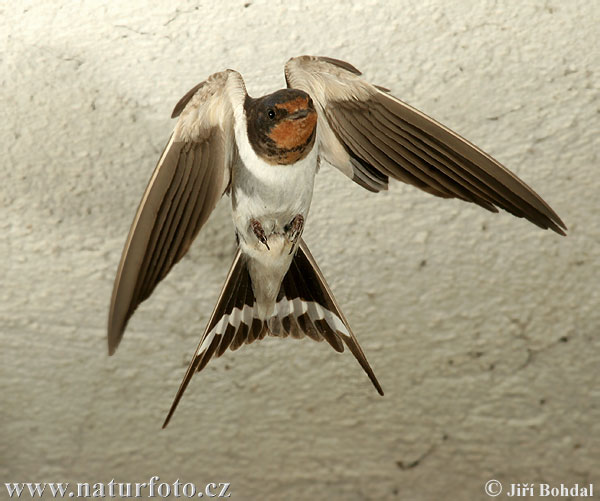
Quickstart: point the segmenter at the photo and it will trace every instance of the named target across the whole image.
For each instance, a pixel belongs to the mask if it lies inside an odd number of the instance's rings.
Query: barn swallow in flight
[[[326,57],[303,56],[290,59],[285,66],[286,88],[256,99],[248,95],[241,75],[232,69],[216,73],[190,90],[176,105],[171,118],[180,117],[145,191],[127,238],[116,276],[109,315],[108,332],[109,355],[114,353],[123,335],[128,319],[186,252],[224,193],[230,194],[238,249],[220,295],[163,426],[167,424],[194,373],[203,369],[212,357],[268,336],[323,339],[340,353],[346,344],[381,395],[383,391],[315,261],[301,237],[311,203],[315,175],[322,160],[334,166],[359,185],[374,193],[387,189],[390,177],[413,185],[433,195],[472,202],[494,213],[499,208],[563,235],[566,227],[556,213],[525,183],[484,152],[444,126],[389,94],[388,90],[364,81],[356,68],[346,62]]]

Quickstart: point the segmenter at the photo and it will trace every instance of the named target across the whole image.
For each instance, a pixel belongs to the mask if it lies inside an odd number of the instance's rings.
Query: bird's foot
[[[255,235],[260,242],[266,246],[267,250],[271,251],[267,241],[267,237],[263,228],[260,222],[255,219],[250,219],[250,225]]]
[[[284,228],[286,233],[286,237],[291,244],[290,253],[291,254],[295,248],[296,244],[302,233],[304,226],[304,218],[300,213],[294,217],[294,219]]]

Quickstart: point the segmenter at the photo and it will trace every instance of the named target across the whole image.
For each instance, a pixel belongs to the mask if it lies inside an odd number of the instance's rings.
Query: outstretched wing
[[[369,190],[376,192],[387,188],[389,177],[411,184],[429,193],[446,198],[456,198],[475,203],[493,212],[499,207],[519,217],[523,217],[542,228],[549,228],[564,236],[565,225],[545,201],[516,176],[487,154],[446,127],[389,94],[385,89],[372,85],[360,78],[361,72],[346,62],[324,57],[301,56],[289,60],[284,70],[288,87],[303,90],[311,95],[319,113],[318,132],[321,156],[357,183]]]
[[[233,127],[233,110],[242,104],[246,94],[244,83],[240,74],[230,69],[213,75],[186,94],[175,107],[171,118],[180,117],[144,193],[127,238],[115,280],[108,322],[108,340],[109,354],[114,353],[123,335],[127,322],[139,304],[150,296],[155,287],[188,250],[192,241],[205,223],[230,182],[231,165],[237,153]]]

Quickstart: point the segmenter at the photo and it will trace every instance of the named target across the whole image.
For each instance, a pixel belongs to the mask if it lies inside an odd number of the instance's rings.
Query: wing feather
[[[542,228],[549,228],[564,236],[566,227],[559,217],[544,200],[519,178],[487,154],[454,132],[414,108],[392,96],[385,89],[371,84],[362,79],[357,69],[342,61],[321,57],[301,56],[289,60],[284,70],[288,87],[303,90],[311,95],[319,114],[318,132],[320,155],[360,185],[372,191],[386,189],[388,176],[408,183],[437,196],[448,198],[452,197],[475,203],[493,212],[501,208],[519,217],[523,217]]]
[[[187,93],[177,105],[173,113],[179,119],[141,200],[124,248],[114,284],[108,323],[108,336],[109,354],[114,353],[123,335],[127,322],[139,304],[150,296],[156,286],[185,254],[197,234],[206,222],[217,203],[229,186],[231,174],[231,165],[237,155],[233,129],[233,110],[242,105],[246,94],[244,83],[239,73],[228,70],[213,75]]]
[[[187,188],[193,184],[189,182],[193,163],[194,150],[190,146],[192,145],[187,145],[183,149],[176,175],[177,179],[177,187],[160,232],[159,237],[156,241],[143,284],[144,298],[149,296],[158,282],[165,276],[169,269],[163,269],[163,264],[167,255],[173,251],[172,245],[174,236],[181,220],[182,212],[189,201],[189,192]]]
[[[413,166],[405,159],[383,142],[369,129],[358,124],[355,115],[341,109],[334,110],[329,115],[335,116],[337,122],[346,133],[345,137],[349,136],[357,140],[363,158],[388,176],[408,183],[438,196],[447,197],[451,196],[443,186],[424,172]]]
[[[487,203],[484,207],[496,213],[497,209],[492,203],[499,203],[494,196],[493,192],[488,191],[485,186],[480,186],[481,182],[469,172],[463,169],[455,169],[451,160],[432,151],[428,150],[419,139],[407,134],[392,123],[383,115],[374,107],[371,111],[375,119],[371,121],[373,125],[398,144],[418,158],[423,158],[425,162],[431,165],[456,182],[457,185],[461,186],[466,182],[468,186],[464,189]]]

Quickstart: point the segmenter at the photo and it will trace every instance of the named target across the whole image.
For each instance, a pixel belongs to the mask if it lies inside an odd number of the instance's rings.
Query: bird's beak
[[[303,118],[304,118],[309,114],[311,110],[307,109],[301,109],[290,114],[287,118],[291,120],[297,120]]]

